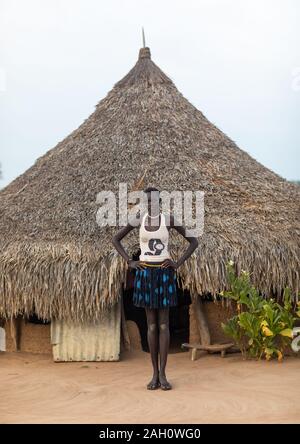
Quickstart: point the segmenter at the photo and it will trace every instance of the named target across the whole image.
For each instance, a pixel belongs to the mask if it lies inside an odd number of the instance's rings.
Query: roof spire
[[[147,47],[146,46],[145,41],[145,36],[144,29],[142,26],[142,34],[143,48]]]
[[[144,27],[142,27],[142,38],[143,46],[140,50],[139,53],[139,59],[146,58],[150,59],[151,57],[151,55],[149,47],[146,47],[145,36]]]

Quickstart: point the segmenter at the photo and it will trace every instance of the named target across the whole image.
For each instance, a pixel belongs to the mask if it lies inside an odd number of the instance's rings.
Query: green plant
[[[237,315],[222,324],[223,331],[234,340],[245,357],[254,357],[260,359],[264,357],[268,360],[276,356],[279,361],[283,360],[284,348],[291,344],[293,336],[292,330],[294,325],[295,319],[292,307],[291,298],[291,293],[289,288],[285,288],[284,292],[282,305],[272,299],[266,300],[259,293],[251,284],[249,273],[243,270],[239,276],[235,273],[234,264],[231,260],[227,265],[227,274],[230,290],[219,293],[221,296],[231,299],[237,303]],[[300,309],[298,304],[298,310],[296,313],[300,318]]]

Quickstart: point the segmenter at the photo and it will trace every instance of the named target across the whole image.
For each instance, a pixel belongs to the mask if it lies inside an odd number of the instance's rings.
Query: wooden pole
[[[144,29],[142,26],[142,35],[143,45],[144,49],[146,45],[145,42],[145,36]]]
[[[211,343],[211,339],[207,321],[204,312],[203,308],[203,304],[200,297],[198,296],[196,300],[193,303],[194,312],[197,325],[201,340],[201,344],[204,345],[210,345]]]
[[[15,347],[15,351],[20,351],[21,340],[22,326],[22,318],[20,317],[15,317],[17,318],[12,318],[10,321],[10,331],[13,341]]]

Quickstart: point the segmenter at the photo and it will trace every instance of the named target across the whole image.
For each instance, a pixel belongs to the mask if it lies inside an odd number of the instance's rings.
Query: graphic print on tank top
[[[162,252],[165,248],[165,246],[161,240],[162,239],[158,239],[154,238],[156,239],[150,239],[148,242],[148,246],[150,251],[145,252],[145,253],[143,254],[152,256],[155,255],[161,255]]]
[[[147,214],[144,215],[140,229],[140,245],[141,251],[140,260],[149,261],[154,261],[158,259],[165,259],[170,258],[168,248],[169,232],[166,225],[165,217],[163,213],[161,213],[161,218],[160,225],[158,230],[152,231],[146,230],[145,225],[145,221]]]

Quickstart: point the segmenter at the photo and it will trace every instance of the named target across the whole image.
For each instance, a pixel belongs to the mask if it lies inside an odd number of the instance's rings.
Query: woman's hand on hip
[[[129,262],[128,260],[128,267],[131,268],[136,269],[140,269],[138,270],[144,269],[146,268],[143,262],[139,261],[130,260]]]
[[[178,267],[177,263],[170,259],[167,259],[162,263],[161,268],[170,268],[177,269]]]

